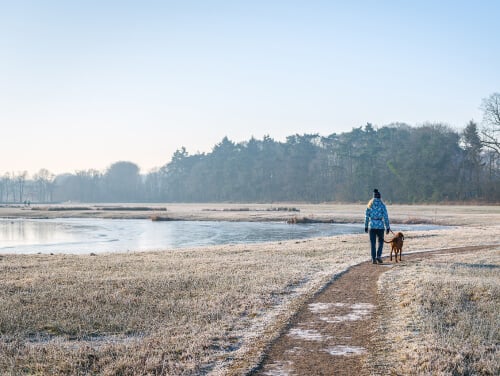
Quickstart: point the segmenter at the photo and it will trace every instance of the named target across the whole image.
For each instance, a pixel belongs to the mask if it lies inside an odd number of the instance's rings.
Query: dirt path
[[[377,290],[377,281],[380,275],[390,269],[394,265],[386,258],[383,265],[374,265],[370,262],[354,266],[333,282],[299,311],[287,329],[269,349],[262,365],[252,374],[273,376],[280,375],[311,375],[369,375],[365,361],[368,354],[376,352],[377,342],[376,338],[378,297]],[[488,247],[464,247],[407,255],[403,255],[403,264],[424,257],[431,257],[435,253],[470,252]]]

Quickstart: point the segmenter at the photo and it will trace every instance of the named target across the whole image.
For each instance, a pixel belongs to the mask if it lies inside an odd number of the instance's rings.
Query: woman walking
[[[387,235],[389,233],[390,227],[388,213],[385,205],[381,199],[381,195],[378,189],[374,189],[373,198],[368,203],[365,214],[365,232],[370,234],[369,235],[371,246],[371,256],[373,264],[382,264],[383,262],[381,258],[384,244],[384,227]],[[378,238],[378,247],[376,247],[376,242]]]

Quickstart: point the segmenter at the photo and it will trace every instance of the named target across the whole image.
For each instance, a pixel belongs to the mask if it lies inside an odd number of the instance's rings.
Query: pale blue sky
[[[42,168],[59,173],[91,168],[103,170],[113,162],[125,160],[137,163],[144,172],[167,163],[176,149],[185,146],[190,153],[207,152],[225,136],[236,142],[269,135],[280,142],[293,133],[316,133],[325,135],[347,131],[370,122],[379,127],[397,121],[417,125],[427,122],[442,122],[461,130],[470,119],[481,121],[481,99],[500,90],[499,1],[255,1],[82,1],[6,1],[0,0],[0,173],[26,170],[31,174]]]

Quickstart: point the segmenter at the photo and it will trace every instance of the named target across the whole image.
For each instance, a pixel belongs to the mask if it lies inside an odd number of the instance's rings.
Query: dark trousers
[[[371,246],[371,254],[372,260],[374,260],[381,257],[384,243],[384,229],[370,229],[369,231],[369,235]],[[378,237],[378,248],[376,248],[376,241]]]

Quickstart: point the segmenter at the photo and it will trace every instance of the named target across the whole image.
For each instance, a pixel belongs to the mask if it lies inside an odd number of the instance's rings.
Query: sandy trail
[[[369,261],[351,268],[331,283],[311,301],[301,308],[284,333],[271,346],[267,352],[263,362],[253,374],[270,376],[287,375],[358,375],[386,374],[384,364],[367,364],[368,354],[377,354],[377,332],[378,320],[387,320],[379,314],[379,296],[377,292],[377,282],[381,274],[398,265],[385,258],[383,265],[374,265]],[[437,254],[460,252],[468,252],[488,248],[483,246],[476,247],[463,247],[403,255],[403,261],[400,265]]]

